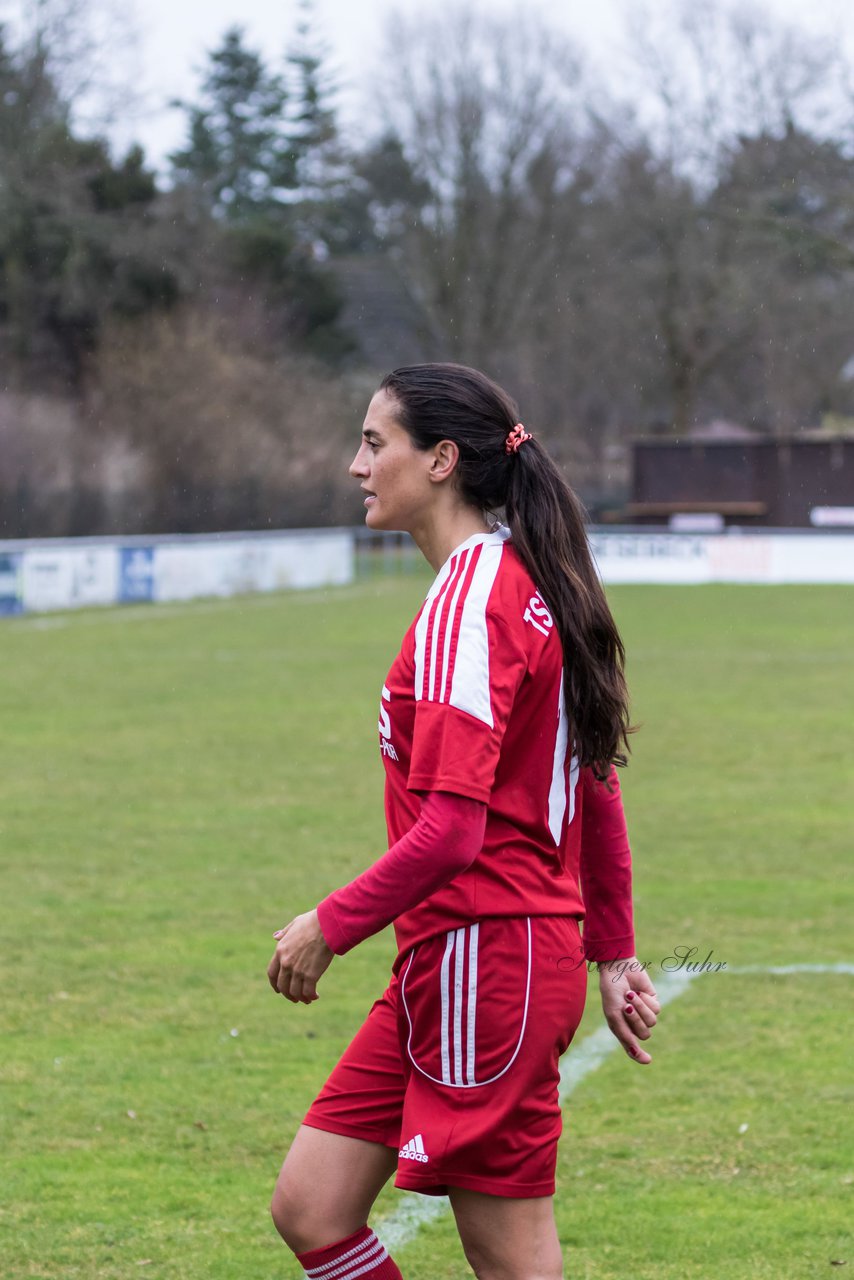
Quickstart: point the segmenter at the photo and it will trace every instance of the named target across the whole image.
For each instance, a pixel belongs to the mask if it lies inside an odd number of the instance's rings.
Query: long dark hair
[[[504,510],[513,545],[552,614],[563,646],[565,702],[571,737],[581,765],[592,767],[598,779],[606,777],[611,764],[626,765],[629,733],[628,695],[624,675],[625,651],[592,558],[585,527],[585,513],[581,503],[536,438],[525,440],[516,452],[506,453],[505,441],[519,420],[517,406],[505,391],[480,372],[459,364],[421,364],[394,370],[379,387],[396,401],[398,420],[418,449],[427,450],[443,440],[456,442],[460,452],[457,474],[462,498],[483,511]]]

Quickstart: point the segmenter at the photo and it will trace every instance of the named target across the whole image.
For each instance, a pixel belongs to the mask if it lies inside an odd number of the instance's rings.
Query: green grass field
[[[268,1280],[302,1275],[270,1225],[266,1206],[279,1163],[304,1110],[385,981],[394,946],[386,934],[332,964],[314,1007],[293,1007],[270,993],[265,974],[275,928],[356,872],[384,848],[376,717],[380,683],[428,580],[416,575],[330,591],[1,621],[0,843],[3,866],[0,1273],[5,1280],[34,1277]],[[851,843],[854,808],[854,591],[848,588],[618,588],[610,594],[627,643],[635,716],[643,725],[623,784],[634,847],[639,954],[656,965],[684,945],[733,967],[853,961]],[[615,1052],[576,1089],[567,1106],[556,1204],[568,1276],[586,1280],[809,1280],[854,1268],[850,1228],[854,1179],[850,974],[705,973],[664,1012],[646,1069]],[[450,1218],[431,1223],[396,1255],[407,1280],[469,1276]],[[378,1207],[377,1226],[409,1197],[387,1189]],[[593,990],[580,1037],[601,1023]]]

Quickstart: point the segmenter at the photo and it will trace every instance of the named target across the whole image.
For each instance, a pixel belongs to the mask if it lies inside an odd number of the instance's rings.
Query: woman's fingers
[[[290,988],[293,974],[291,967],[281,955],[277,947],[268,966],[267,974],[271,986],[277,994],[281,994],[290,999]]]
[[[282,961],[277,950],[268,967],[268,979],[273,990],[293,1003],[310,1004],[319,997],[316,987],[316,980],[295,972],[290,965]]]
[[[640,1064],[645,1065],[651,1062],[652,1058],[650,1054],[639,1046],[636,1041],[630,1039],[626,1042],[624,1042],[624,1046],[629,1057]]]
[[[624,1016],[634,1036],[641,1040],[645,1040],[650,1037],[651,1032],[647,1024],[640,1018],[636,1009],[631,1005],[627,1005],[624,1009]]]
[[[639,971],[634,980],[634,993],[657,1015],[661,1010],[661,1006],[651,980],[645,971]]]
[[[334,954],[325,943],[315,910],[297,917],[273,935],[277,938],[276,950],[268,968],[268,977],[273,988],[292,1003],[310,1004],[318,998],[317,983],[331,962]]]
[[[649,989],[643,991],[638,984],[604,982],[601,989],[603,1008],[610,1029],[631,1059],[642,1066],[652,1062],[652,1057],[643,1046],[643,1042],[649,1040],[658,1017],[659,1002]]]
[[[283,966],[280,970],[278,985],[278,992],[291,1003],[299,1003],[300,999],[302,979],[296,976],[291,969]]]
[[[290,981],[287,994],[289,999],[296,1003],[310,1004],[314,1000],[318,998],[315,982],[311,979],[293,974]]]
[[[632,1026],[643,1038],[647,1038],[649,1031],[644,1034],[644,1030],[655,1026],[657,1021],[657,1013],[638,993],[628,992],[626,998],[625,1015]]]
[[[268,966],[267,973],[270,984],[274,991],[278,993],[279,989],[280,959],[277,952],[275,952]]]
[[[611,1030],[632,1060],[645,1065],[652,1061],[651,1055],[641,1046],[640,1041],[649,1039],[651,1032],[645,1025],[631,1019],[636,1019],[636,1015],[627,1015],[624,1008],[615,1016],[607,1019]]]

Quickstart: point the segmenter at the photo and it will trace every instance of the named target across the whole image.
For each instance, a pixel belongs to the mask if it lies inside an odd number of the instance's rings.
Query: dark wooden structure
[[[632,523],[667,523],[672,516],[683,514],[719,514],[727,525],[786,527],[810,527],[817,523],[835,523],[833,516],[816,519],[815,509],[854,509],[854,436],[756,437],[672,440],[664,439],[640,439],[633,443],[632,495],[624,514]]]

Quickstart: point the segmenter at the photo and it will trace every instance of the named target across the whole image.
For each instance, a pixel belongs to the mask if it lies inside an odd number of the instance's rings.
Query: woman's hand
[[[334,954],[325,941],[319,924],[317,910],[315,909],[297,917],[273,935],[277,940],[277,946],[268,968],[268,978],[273,989],[293,1003],[310,1003],[318,998],[316,984],[331,962]]]
[[[661,1008],[652,981],[636,957],[598,964],[599,980],[604,1013],[608,1026],[633,1060],[644,1065],[652,1061],[651,1055],[641,1048],[639,1042],[648,1040]]]

